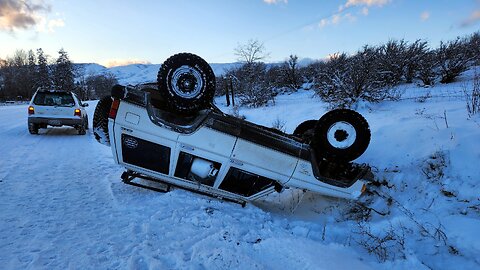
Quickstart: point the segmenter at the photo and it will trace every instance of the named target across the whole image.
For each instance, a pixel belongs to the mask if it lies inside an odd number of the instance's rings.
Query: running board
[[[188,188],[173,184],[168,183],[159,179],[150,177],[144,175],[133,171],[128,170],[123,172],[121,176],[122,182],[132,186],[139,187],[158,192],[165,193],[169,192],[171,189],[171,187],[174,187],[185,190],[195,193],[204,195],[222,200],[239,204],[243,207],[247,206],[246,205],[246,201],[242,200],[238,200],[222,197],[216,196],[207,192],[204,192],[193,189]],[[155,187],[143,184],[132,181],[136,178],[146,180],[157,184],[158,185],[162,185],[166,188]]]
[[[158,192],[165,193],[169,192],[171,187],[170,185],[153,178],[146,176],[140,174],[135,172],[130,171],[126,171],[122,173],[121,178],[123,183],[137,187],[139,187]],[[165,188],[156,187],[138,183],[132,181],[136,178],[137,178],[150,181],[155,183],[160,184],[165,186]]]

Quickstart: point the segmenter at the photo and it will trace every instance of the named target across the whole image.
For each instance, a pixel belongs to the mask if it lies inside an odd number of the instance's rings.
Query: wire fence
[[[439,99],[449,101],[462,101],[466,99],[465,92],[466,88],[462,86],[457,86],[453,87],[416,87],[412,88],[404,87],[405,88],[400,87],[398,95],[399,95],[399,100],[415,100],[421,102],[423,102],[429,99]]]

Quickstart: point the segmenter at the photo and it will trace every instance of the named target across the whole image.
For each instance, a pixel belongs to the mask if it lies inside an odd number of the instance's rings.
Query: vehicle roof
[[[60,93],[58,92],[63,93],[71,93],[72,91],[63,90],[47,89],[40,89],[36,91],[39,92],[53,92]]]

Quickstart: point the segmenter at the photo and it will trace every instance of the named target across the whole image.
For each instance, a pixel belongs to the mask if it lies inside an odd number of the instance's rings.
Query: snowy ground
[[[371,124],[372,141],[368,151],[357,161],[370,163],[375,169],[377,182],[370,187],[371,191],[357,202],[338,200],[296,190],[289,190],[243,208],[238,205],[179,190],[162,194],[125,185],[120,182],[121,167],[113,164],[110,149],[95,142],[91,130],[84,136],[76,135],[76,131],[69,128],[49,128],[37,136],[27,134],[27,105],[0,106],[0,211],[0,265],[5,269],[306,269],[480,269],[480,238],[478,231],[480,224],[480,116],[468,119],[464,101],[460,98],[434,97],[421,102],[414,98],[401,101],[359,105],[358,109]],[[239,114],[256,123],[272,126],[274,122],[282,124],[289,133],[303,120],[319,118],[327,109],[310,91],[302,90],[297,93],[278,97],[275,105],[256,109],[240,108]],[[404,85],[402,91],[411,96],[424,89]],[[227,113],[233,110],[224,106],[222,97],[215,102]],[[467,81],[448,86],[458,92]],[[92,118],[95,101],[87,108]]]

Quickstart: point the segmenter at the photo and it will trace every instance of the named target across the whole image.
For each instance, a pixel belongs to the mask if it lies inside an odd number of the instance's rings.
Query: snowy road
[[[81,136],[72,128],[52,128],[40,131],[40,135],[30,135],[27,130],[27,105],[0,106],[0,228],[0,264],[2,269],[237,269],[370,269],[373,263],[363,262],[354,250],[341,245],[322,243],[315,238],[321,238],[322,224],[299,221],[293,222],[274,214],[266,212],[252,205],[242,208],[236,204],[226,203],[180,190],[162,194],[125,185],[119,179],[122,169],[113,163],[110,149],[95,142],[90,129],[87,135]],[[91,124],[95,102],[88,109]]]

